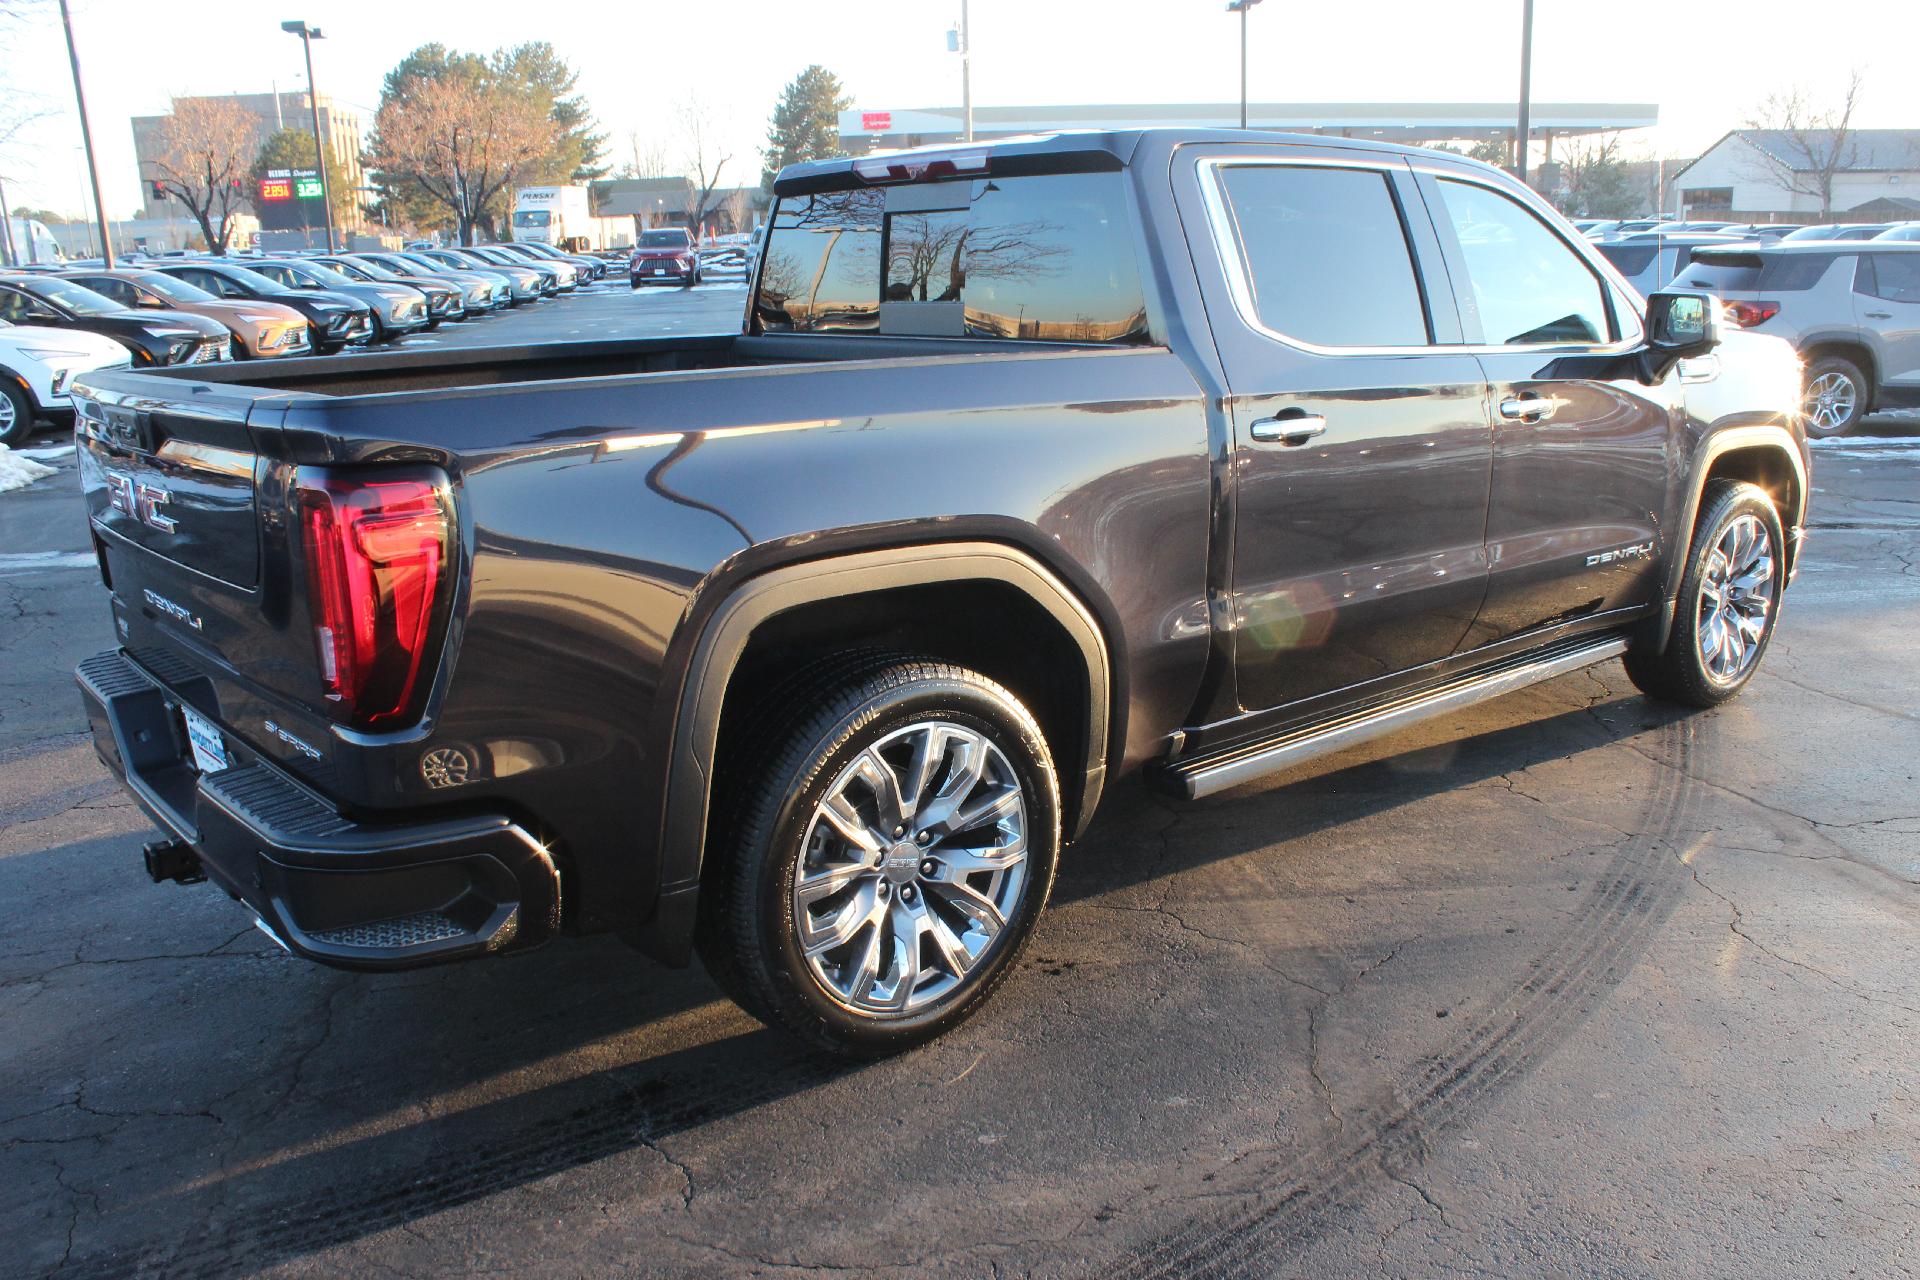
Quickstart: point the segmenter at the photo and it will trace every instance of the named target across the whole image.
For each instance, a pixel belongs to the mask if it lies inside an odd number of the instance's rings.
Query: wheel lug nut
[[[901,893],[902,899],[911,902],[915,895],[914,889],[909,885],[902,888]]]
[[[901,826],[896,826],[893,830],[893,836],[897,838],[903,835],[905,828]]]
[[[934,861],[930,859],[925,859],[920,865],[920,873],[925,876],[931,876],[935,873],[936,865]]]
[[[925,844],[931,841],[933,837],[931,830],[923,830],[918,833],[916,838],[919,843]]]

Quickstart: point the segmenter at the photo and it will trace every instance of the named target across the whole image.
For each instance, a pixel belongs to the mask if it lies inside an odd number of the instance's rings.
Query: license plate
[[[665,275],[670,273],[664,268],[651,268],[651,274],[656,275]]]
[[[227,768],[229,761],[221,734],[211,722],[190,708],[181,707],[190,746],[197,767],[204,774],[216,773]]]

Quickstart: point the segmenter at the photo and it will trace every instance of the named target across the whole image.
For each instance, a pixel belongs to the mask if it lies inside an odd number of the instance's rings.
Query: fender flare
[[[1732,451],[1759,447],[1778,451],[1786,460],[1794,473],[1798,496],[1798,510],[1780,513],[1788,534],[1786,551],[1789,576],[1797,567],[1799,544],[1797,532],[1803,521],[1809,497],[1809,471],[1801,449],[1790,429],[1776,423],[1724,427],[1704,437],[1691,462],[1683,505],[1676,531],[1684,533],[1685,542],[1676,546],[1677,554],[1670,557],[1664,576],[1659,624],[1659,645],[1664,650],[1677,606],[1677,599],[1708,474],[1717,459]]]
[[[737,586],[713,612],[695,644],[678,701],[663,791],[658,857],[660,893],[653,919],[637,939],[645,950],[668,963],[682,963],[688,953],[707,834],[712,782],[711,769],[727,685],[756,628],[782,612],[821,601],[904,587],[967,581],[993,581],[1020,591],[1051,616],[1078,648],[1087,673],[1086,755],[1075,835],[1090,816],[1104,787],[1112,722],[1113,666],[1097,616],[1063,582],[1035,558],[1011,546],[986,541],[904,545],[772,568]]]

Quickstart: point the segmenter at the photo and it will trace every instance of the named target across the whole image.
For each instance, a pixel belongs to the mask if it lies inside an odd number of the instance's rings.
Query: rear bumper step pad
[[[532,945],[558,932],[561,884],[552,857],[541,843],[505,816],[481,815],[417,823],[367,823],[343,815],[279,768],[225,734],[231,766],[209,775],[196,769],[180,715],[181,692],[164,685],[118,650],[88,658],[76,672],[99,757],[117,774],[153,822],[196,854],[206,875],[252,910],[267,931],[294,954],[336,967],[375,970],[408,968]]]

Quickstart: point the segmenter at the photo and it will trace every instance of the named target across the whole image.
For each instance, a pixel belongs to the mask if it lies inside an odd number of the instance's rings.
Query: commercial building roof
[[[1509,138],[1517,125],[1516,103],[1257,103],[1248,103],[1248,125],[1254,128],[1369,138],[1403,144],[1482,137]],[[991,138],[1066,130],[1122,130],[1159,127],[1230,128],[1239,125],[1238,100],[1224,103],[1019,106],[976,106],[973,113],[975,138]],[[963,112],[959,107],[861,108],[839,113],[841,143],[852,153],[958,139],[963,135]],[[1536,102],[1531,106],[1531,136],[1590,134],[1651,127],[1658,123],[1658,107],[1652,104],[1565,103]]]

